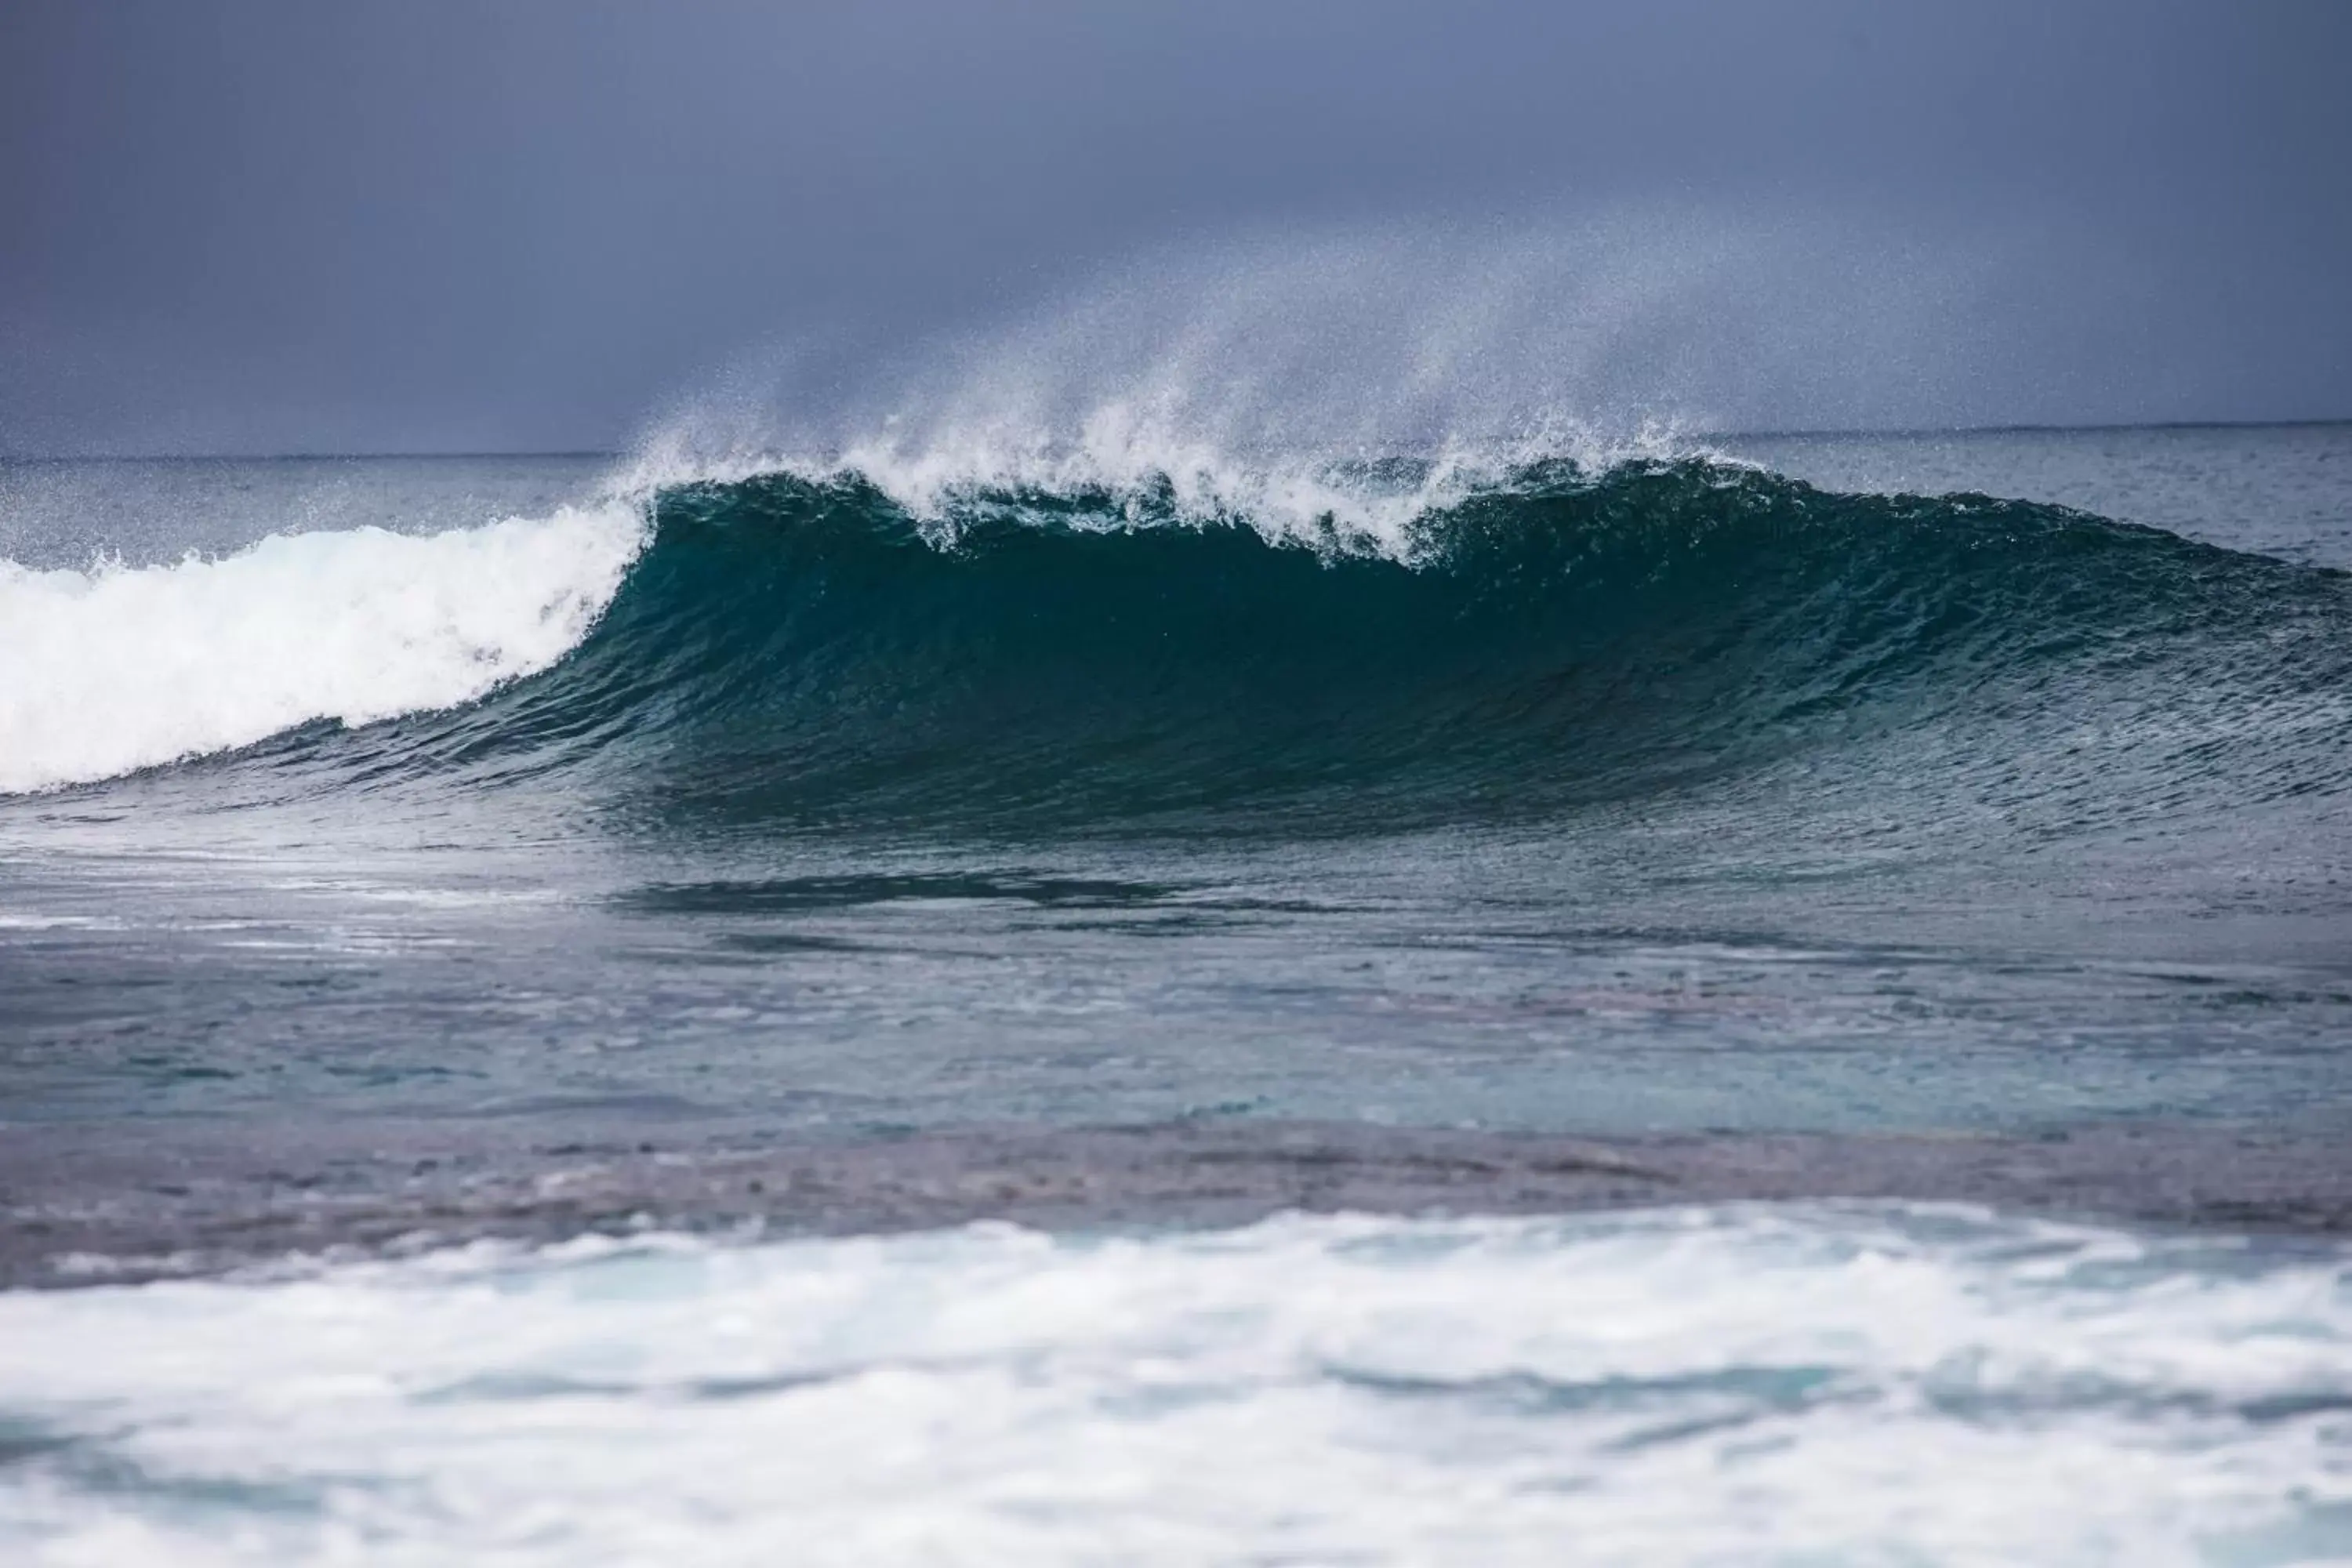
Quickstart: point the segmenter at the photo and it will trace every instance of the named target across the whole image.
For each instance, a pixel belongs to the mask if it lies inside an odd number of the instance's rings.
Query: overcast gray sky
[[[1610,377],[1567,378],[1585,396],[1690,402],[1690,417],[1750,426],[2352,417],[2352,6],[2335,0],[1968,0],[1968,4],[1534,0],[894,0],[768,5],[578,0],[13,0],[0,10],[0,450],[452,450],[607,448],[748,357],[822,341],[827,369],[789,395],[823,399],[873,361],[919,359],[937,334],[1034,331],[1073,299],[1095,300],[1076,348],[1140,365],[1162,337],[1118,345],[1120,299],[1202,310],[1297,252],[1326,258],[1225,342],[1236,354],[1302,313],[1344,333],[1350,289],[1395,312],[1475,313],[1482,289],[1540,293],[1550,337],[1512,327],[1520,384],[1572,318],[1586,327],[1705,236],[1706,281],[1647,292],[1642,331],[1612,339]],[[1353,246],[1377,257],[1370,272],[1327,264]],[[1645,383],[1650,348],[1682,368]],[[1449,359],[1447,374],[1479,377],[1476,353]],[[1878,324],[1856,337],[1841,299]]]

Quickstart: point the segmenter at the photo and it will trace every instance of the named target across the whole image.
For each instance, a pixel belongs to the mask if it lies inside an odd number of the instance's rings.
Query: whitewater
[[[485,1246],[373,1264],[289,1264],[257,1278],[0,1299],[0,1385],[9,1390],[11,1482],[0,1491],[0,1531],[17,1561],[663,1563],[1190,1563],[1209,1560],[1617,1562],[2285,1563],[2323,1561],[2352,1546],[2352,1479],[2344,1464],[2352,1270],[2339,1252],[2137,1237],[1950,1207],[1667,1210],[1604,1219],[1433,1222],[1288,1218],[1210,1235],[1060,1237],[998,1226],[886,1238],[716,1246],[659,1234],[520,1252]]]
[[[376,529],[270,537],[226,558],[135,568],[104,563],[84,572],[0,565],[0,791],[28,790],[93,780],[250,743],[298,724],[324,719],[352,725],[472,701],[503,681],[545,669],[578,643],[611,597],[642,542],[642,517],[621,507],[515,520],[419,539]]]

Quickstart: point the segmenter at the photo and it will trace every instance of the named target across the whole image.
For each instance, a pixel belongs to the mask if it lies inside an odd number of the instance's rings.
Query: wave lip
[[[374,529],[274,536],[232,556],[130,570],[102,563],[87,572],[35,570],[0,561],[0,793],[19,793],[92,781],[251,743],[310,721],[335,720],[351,726],[471,702],[505,682],[548,668],[580,643],[613,598],[646,541],[642,515],[619,503],[420,537]]]

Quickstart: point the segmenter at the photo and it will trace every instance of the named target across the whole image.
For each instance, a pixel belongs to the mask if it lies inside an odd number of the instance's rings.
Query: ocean
[[[1309,454],[1068,443],[735,456],[16,461],[0,466],[0,1556],[26,1563],[2295,1563],[2352,1556],[2352,426],[1412,444]]]

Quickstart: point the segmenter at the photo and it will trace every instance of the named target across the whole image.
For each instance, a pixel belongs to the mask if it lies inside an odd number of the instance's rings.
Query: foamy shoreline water
[[[16,1453],[0,1482],[0,1533],[28,1563],[167,1557],[177,1562],[729,1563],[784,1553],[802,1563],[1187,1562],[1261,1557],[1696,1563],[1770,1552],[1831,1562],[2285,1563],[2352,1551],[2352,1484],[2340,1452],[2352,1398],[2352,1264],[2340,1250],[2270,1252],[2220,1238],[2166,1240],[1934,1205],[1656,1209],[1587,1219],[1277,1218],[1237,1231],[1058,1238],[1001,1225],[880,1238],[721,1246],[656,1235],[524,1251],[481,1247],[249,1280],[0,1296],[0,1375]]]

